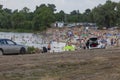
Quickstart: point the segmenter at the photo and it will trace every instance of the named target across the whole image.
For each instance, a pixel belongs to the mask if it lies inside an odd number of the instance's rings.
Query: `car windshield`
[[[7,43],[3,40],[0,40],[0,44],[5,44]]]
[[[90,41],[97,41],[97,38],[90,38]]]

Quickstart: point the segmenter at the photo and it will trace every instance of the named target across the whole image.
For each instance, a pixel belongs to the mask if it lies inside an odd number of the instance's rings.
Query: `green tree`
[[[56,21],[65,22],[65,13],[62,9],[61,11],[55,14]]]
[[[21,14],[23,13],[15,12],[12,16],[12,25],[13,29],[24,29],[24,24],[23,24],[25,20],[25,15]]]
[[[71,22],[79,22],[80,20],[80,15],[79,10],[72,10],[74,11],[70,12],[70,14],[68,18],[68,21]]]
[[[29,30],[33,30],[32,29],[33,21],[32,23],[33,17],[33,13],[31,11],[30,13],[30,9],[26,7],[25,7],[19,12],[23,17],[24,19],[22,23],[23,27],[23,29]]]
[[[116,4],[118,5],[115,7],[116,15],[116,20],[117,18],[116,25],[119,26],[120,26],[120,2]]]
[[[84,13],[83,14],[84,18],[84,22],[92,22],[92,14],[90,9],[86,9]]]
[[[106,2],[104,5],[100,5],[95,8],[94,8],[92,12],[94,21],[99,25],[105,27],[111,27],[115,25],[116,25],[116,13],[114,9],[115,9],[116,3],[109,0],[107,1]]]
[[[4,8],[6,9],[2,9],[2,5],[1,4],[0,11],[0,28],[8,29],[11,28],[11,13],[12,13],[10,9]]]
[[[33,25],[33,29],[36,30],[37,29],[38,30],[42,30],[47,28],[50,27],[51,23],[53,23],[55,21],[55,17],[54,10],[55,12],[54,8],[56,8],[52,6],[55,6],[51,4],[50,6],[50,4],[48,5],[42,4],[38,7],[37,5],[35,12],[34,11]]]

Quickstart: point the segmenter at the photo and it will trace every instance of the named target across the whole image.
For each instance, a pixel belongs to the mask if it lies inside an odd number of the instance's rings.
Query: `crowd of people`
[[[86,43],[88,39],[93,37],[97,37],[98,39],[99,44],[104,44],[108,49],[108,47],[112,47],[119,46],[120,44],[120,34],[119,30],[107,30],[109,29],[104,30],[100,30],[87,28],[87,29],[83,27],[73,27],[69,28],[60,28],[50,29],[47,31],[45,32],[48,34],[50,34],[48,38],[50,39],[48,39],[50,42],[54,41],[59,42],[63,42],[67,44],[69,43],[73,45],[76,45],[74,46],[78,49],[86,49]]]

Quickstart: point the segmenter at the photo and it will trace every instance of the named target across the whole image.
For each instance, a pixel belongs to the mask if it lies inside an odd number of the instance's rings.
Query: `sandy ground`
[[[73,52],[55,53],[50,53],[40,54],[42,53],[34,54],[16,55],[0,55],[0,80],[120,80],[120,50],[119,48],[117,49],[111,49],[103,50],[105,49],[87,50],[82,50]]]

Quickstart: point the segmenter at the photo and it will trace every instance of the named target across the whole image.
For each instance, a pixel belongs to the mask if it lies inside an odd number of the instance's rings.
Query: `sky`
[[[3,8],[8,8],[13,10],[17,9],[20,10],[24,8],[25,7],[27,7],[31,10],[29,11],[34,11],[37,5],[38,6],[42,4],[55,4],[57,11],[58,13],[61,9],[62,10],[66,13],[69,13],[73,11],[74,10],[79,10],[82,14],[86,9],[90,8],[88,9],[93,9],[94,7],[100,5],[98,4],[103,4],[107,1],[105,0],[0,0],[0,4],[3,5]],[[112,0],[110,1],[119,2],[120,0]]]

